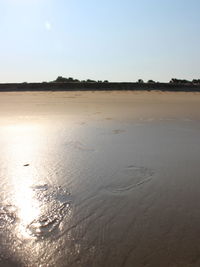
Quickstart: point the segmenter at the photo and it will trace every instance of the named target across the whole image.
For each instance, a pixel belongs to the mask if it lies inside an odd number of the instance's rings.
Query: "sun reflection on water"
[[[12,200],[18,211],[19,225],[18,234],[28,237],[29,235],[27,227],[30,223],[40,215],[40,205],[39,200],[35,199],[34,193],[33,186],[39,182],[43,182],[38,178],[37,168],[33,166],[37,159],[38,153],[41,148],[42,138],[42,133],[43,129],[41,125],[33,124],[24,124],[20,125],[18,124],[14,125],[7,126],[6,132],[9,137],[10,142],[7,147],[7,155],[9,159],[10,165],[8,169],[9,174],[13,189]]]

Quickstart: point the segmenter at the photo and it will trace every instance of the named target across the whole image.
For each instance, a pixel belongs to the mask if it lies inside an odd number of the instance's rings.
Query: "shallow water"
[[[63,93],[1,93],[0,100],[0,226],[0,266],[48,266],[69,267],[134,266],[200,266],[199,248],[200,218],[199,214],[200,206],[200,144],[200,94],[156,93],[132,93],[128,92],[118,93]]]

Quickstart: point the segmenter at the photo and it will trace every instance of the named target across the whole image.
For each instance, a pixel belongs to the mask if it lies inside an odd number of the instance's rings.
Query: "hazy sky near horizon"
[[[189,79],[200,78],[200,37],[199,33],[200,25],[200,0],[194,0],[63,0],[0,0],[0,82],[46,81],[53,80],[58,76],[72,77],[80,79],[107,79],[111,81],[135,81],[140,78],[145,80],[152,79],[159,81],[169,81],[172,77]]]

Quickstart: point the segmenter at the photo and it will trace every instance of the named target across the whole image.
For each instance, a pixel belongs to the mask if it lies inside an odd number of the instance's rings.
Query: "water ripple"
[[[16,220],[16,207],[11,205],[4,205],[6,206],[1,206],[0,209],[0,229],[5,229],[5,226],[7,226],[14,223]]]
[[[6,205],[1,203],[0,210],[0,230],[1,232],[9,230],[12,227],[18,226],[19,229],[23,228],[24,230],[29,236],[45,238],[55,234],[56,230],[58,230],[61,223],[66,217],[70,218],[71,210],[72,198],[70,192],[66,190],[60,186],[51,186],[47,184],[41,185],[36,185],[31,188],[33,193],[32,208],[34,209],[35,202],[37,205],[38,213],[33,220],[26,224],[24,224],[23,219],[20,214],[20,206],[16,206],[13,204]],[[29,211],[30,215],[31,213],[30,209]]]
[[[33,191],[35,192],[35,196],[37,200],[39,200],[41,204],[40,207],[41,212],[39,216],[32,221],[27,227],[28,232],[33,236],[38,237],[47,237],[51,235],[54,231],[58,230],[59,225],[66,216],[70,216],[71,210],[71,203],[72,199],[70,193],[66,190],[61,187],[62,186],[56,187],[52,187],[45,184],[43,185],[38,185],[33,187]]]

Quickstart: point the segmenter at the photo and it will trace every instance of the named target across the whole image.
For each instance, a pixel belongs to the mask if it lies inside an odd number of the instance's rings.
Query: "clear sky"
[[[194,0],[0,0],[0,82],[45,81],[53,80],[58,76],[72,77],[80,79],[107,79],[111,81],[135,81],[140,78],[145,80],[152,79],[158,81],[169,81],[172,77],[189,79],[200,78],[200,0]]]

